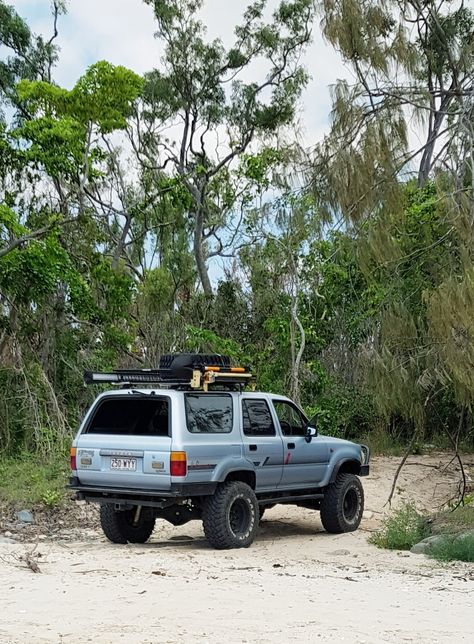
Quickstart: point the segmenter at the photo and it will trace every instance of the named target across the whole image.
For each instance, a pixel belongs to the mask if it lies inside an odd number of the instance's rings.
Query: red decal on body
[[[287,455],[285,462],[285,465],[289,464],[289,462],[291,458],[291,452],[288,452]]]

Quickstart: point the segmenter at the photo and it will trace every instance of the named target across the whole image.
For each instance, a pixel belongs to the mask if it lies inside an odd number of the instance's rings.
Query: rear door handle
[[[250,444],[249,446],[249,450],[252,451],[257,451],[257,445],[255,444]]]
[[[295,443],[288,443],[287,445],[288,449],[295,449]]]

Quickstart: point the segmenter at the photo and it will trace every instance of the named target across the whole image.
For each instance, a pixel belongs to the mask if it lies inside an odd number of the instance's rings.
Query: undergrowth
[[[467,504],[453,509],[447,510],[436,515],[433,519],[431,529],[434,534],[456,534],[464,532],[470,529],[474,529],[474,497],[471,501],[467,496]]]
[[[452,561],[454,560],[468,562],[474,562],[474,531],[464,535],[446,535],[439,541],[433,543],[428,552],[429,556],[440,561]]]
[[[413,504],[407,503],[385,519],[381,529],[370,537],[369,542],[381,548],[403,550],[408,550],[416,543],[428,536],[429,530],[427,520],[418,512]]]
[[[21,505],[31,505],[42,504],[48,507],[57,507],[62,505],[66,498],[66,486],[69,473],[67,457],[62,457],[54,461],[41,459],[40,457],[25,454],[16,458],[4,457],[0,456],[0,502],[16,506]]]
[[[395,511],[385,519],[381,529],[370,537],[369,542],[381,548],[403,550],[407,550],[431,534],[440,536],[431,542],[426,552],[428,556],[440,561],[456,561],[474,562],[474,506],[468,505],[440,513],[429,520],[418,512],[412,503],[408,503]]]

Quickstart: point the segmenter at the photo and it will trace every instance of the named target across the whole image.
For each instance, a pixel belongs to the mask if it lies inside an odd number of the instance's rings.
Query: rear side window
[[[186,394],[185,401],[187,428],[192,433],[231,433],[233,424],[232,396],[224,394]]]
[[[265,400],[248,400],[244,399],[242,402],[243,424],[243,430],[245,435],[250,436],[275,436],[275,429],[269,407]]]
[[[118,435],[169,436],[169,400],[165,398],[154,398],[147,396],[146,398],[126,397],[106,399],[100,403],[88,425],[85,433]]]

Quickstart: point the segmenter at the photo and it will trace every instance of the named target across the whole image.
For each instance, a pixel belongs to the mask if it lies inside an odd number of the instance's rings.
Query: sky
[[[159,44],[153,37],[155,29],[152,8],[140,0],[67,0],[68,13],[59,18],[59,36],[56,42],[61,49],[59,61],[54,76],[56,82],[69,89],[89,65],[99,60],[106,60],[117,65],[123,65],[141,74],[159,65],[160,53]],[[302,97],[298,118],[299,137],[305,146],[312,146],[320,140],[328,128],[331,105],[329,87],[339,78],[349,78],[349,73],[336,51],[323,40],[317,21],[314,26],[313,42],[302,59],[311,77]],[[234,26],[238,24],[248,0],[204,0],[202,16],[211,38],[221,37],[226,45],[231,43]],[[34,32],[43,34],[49,38],[52,32],[52,20],[50,10],[50,0],[7,0],[26,21]],[[270,4],[276,4],[276,0],[270,0]]]

